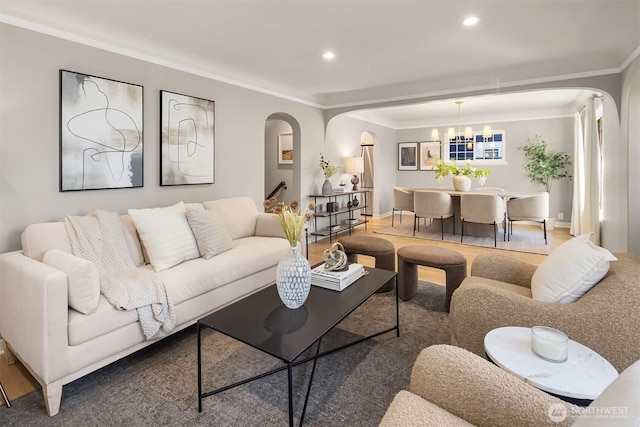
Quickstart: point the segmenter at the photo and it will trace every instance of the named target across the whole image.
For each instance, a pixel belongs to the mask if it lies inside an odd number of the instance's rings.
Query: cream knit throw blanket
[[[121,310],[137,309],[138,315],[145,337],[150,339],[167,335],[175,325],[175,313],[173,304],[169,299],[163,283],[148,266],[137,268],[132,259],[126,243],[121,220],[117,213],[98,210],[85,216],[65,216],[65,226],[74,255],[87,259],[95,264],[99,274],[101,292],[112,305]]]

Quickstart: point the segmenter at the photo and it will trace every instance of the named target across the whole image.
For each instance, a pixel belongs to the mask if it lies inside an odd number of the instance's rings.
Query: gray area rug
[[[497,248],[504,250],[533,253],[538,254],[549,254],[554,248],[554,242],[550,232],[547,233],[547,245],[545,245],[542,228],[539,231],[518,229],[514,227],[513,233],[510,237],[510,241],[503,241],[504,238],[501,229],[497,237]],[[420,231],[416,231],[415,238],[413,235],[413,218],[411,217],[409,221],[404,221],[400,225],[397,221],[394,227],[386,227],[374,231],[374,233],[428,240],[442,241],[441,231],[433,231],[427,226],[421,225]],[[486,226],[490,237],[486,237],[464,236],[463,244],[483,247],[494,248],[494,238],[491,224]],[[444,241],[451,243],[461,244],[459,231],[458,229],[456,235],[444,232]],[[481,226],[481,224],[474,224],[474,226]]]
[[[64,386],[60,413],[53,418],[47,417],[41,389],[12,401],[12,408],[0,407],[0,426],[140,426],[155,425],[178,426],[283,426],[288,424],[287,370],[204,399],[202,414],[197,411],[197,364],[195,327],[191,327],[106,367]],[[412,366],[419,352],[429,345],[449,342],[449,318],[444,309],[445,287],[420,281],[417,295],[409,301],[400,301],[400,338],[389,333],[319,359],[305,419],[305,426],[377,426],[396,393],[408,387]],[[203,390],[208,391],[282,365],[280,361],[209,329],[203,333]],[[395,295],[393,291],[385,294],[376,294],[324,337],[322,348],[328,349],[394,325]],[[296,424],[302,408],[311,362],[294,368],[294,404]]]

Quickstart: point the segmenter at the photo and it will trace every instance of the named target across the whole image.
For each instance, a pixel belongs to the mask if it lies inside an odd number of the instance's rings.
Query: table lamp
[[[355,156],[347,158],[346,169],[347,173],[351,173],[353,176],[351,182],[353,186],[352,190],[354,191],[358,190],[358,186],[359,180],[358,174],[364,173],[364,160],[362,157]]]

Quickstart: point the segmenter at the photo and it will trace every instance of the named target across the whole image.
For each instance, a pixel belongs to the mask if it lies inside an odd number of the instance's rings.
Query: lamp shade
[[[364,173],[364,160],[362,157],[355,156],[346,158],[346,169],[347,173],[355,174]]]
[[[433,129],[431,133],[431,140],[434,141],[439,141],[439,133],[438,129]]]
[[[456,135],[455,136],[455,131],[453,127],[449,127],[447,133],[447,137],[450,139],[454,139]]]
[[[490,125],[485,125],[483,129],[483,137],[486,138],[490,138],[492,135],[492,130]]]
[[[473,138],[473,131],[471,127],[466,127],[465,129],[464,136],[466,139],[470,139]]]

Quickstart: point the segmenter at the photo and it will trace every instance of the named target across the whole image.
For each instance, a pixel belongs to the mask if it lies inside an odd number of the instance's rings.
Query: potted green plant
[[[455,191],[469,191],[471,184],[471,178],[476,179],[480,185],[484,185],[487,177],[490,173],[490,170],[486,168],[481,168],[477,169],[471,166],[468,160],[463,167],[458,166],[454,159],[451,163],[447,163],[439,158],[432,168],[436,173],[436,179],[442,184],[446,176],[453,175],[453,183]]]
[[[533,141],[528,138],[527,144],[517,148],[523,151],[528,162],[526,163],[524,168],[532,182],[542,184],[546,191],[550,193],[553,182],[560,179],[567,178],[571,179],[571,176],[566,168],[571,165],[571,159],[569,155],[563,152],[547,153],[547,143],[537,134]]]
[[[535,135],[534,140],[528,139],[527,144],[517,148],[524,152],[527,162],[524,166],[525,171],[532,182],[540,184],[544,186],[546,192],[550,193],[554,181],[566,178],[572,178],[567,168],[571,163],[571,158],[566,152],[555,152],[551,153],[547,152],[547,143],[539,135]],[[549,229],[553,229],[554,223],[554,218],[548,218]]]

